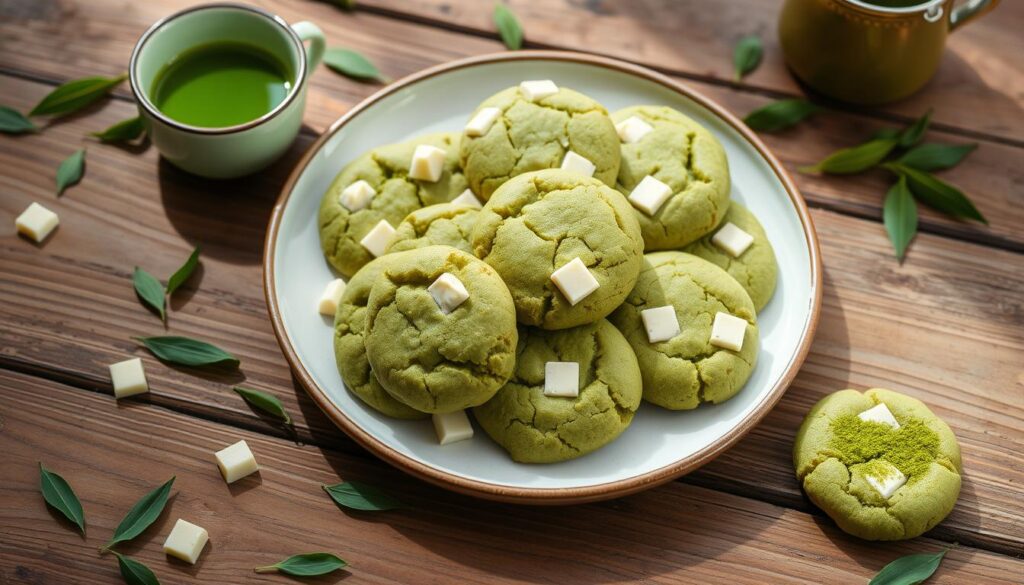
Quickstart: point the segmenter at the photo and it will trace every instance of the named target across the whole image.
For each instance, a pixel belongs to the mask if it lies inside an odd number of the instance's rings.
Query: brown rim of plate
[[[786,391],[806,357],[818,323],[822,294],[820,249],[808,208],[789,175],[753,132],[734,116],[711,100],[663,75],[637,65],[601,56],[559,51],[517,51],[475,56],[431,67],[397,81],[368,97],[336,121],[311,145],[290,175],[274,208],[269,222],[264,250],[264,287],[269,315],[279,344],[296,377],[323,412],[355,441],[385,461],[423,480],[460,493],[504,502],[549,505],[585,503],[629,495],[667,482],[701,467],[728,449],[760,422]],[[655,82],[692,100],[729,124],[763,156],[785,188],[799,215],[810,254],[812,298],[809,315],[796,353],[780,379],[758,406],[742,421],[714,443],[679,461],[635,477],[584,487],[562,488],[520,488],[469,479],[441,471],[388,447],[348,418],[313,381],[296,354],[285,333],[273,283],[275,246],[283,210],[298,179],[320,148],[352,119],[371,105],[401,89],[425,79],[451,71],[491,63],[519,60],[537,60],[571,62],[611,69]]]

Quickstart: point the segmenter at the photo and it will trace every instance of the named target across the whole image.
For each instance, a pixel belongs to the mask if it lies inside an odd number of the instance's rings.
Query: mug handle
[[[952,10],[950,16],[950,31],[954,30],[976,18],[981,16],[995,8],[998,4],[1000,0],[967,0],[966,2]]]
[[[307,61],[307,76],[311,74],[321,62],[326,46],[326,42],[324,34],[318,26],[308,21],[301,21],[290,26],[295,32],[303,43],[309,43],[306,49]]]

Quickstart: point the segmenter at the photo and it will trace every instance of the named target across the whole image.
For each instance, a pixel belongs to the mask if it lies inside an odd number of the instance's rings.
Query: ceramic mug
[[[141,36],[132,53],[129,69],[130,84],[150,138],[156,147],[167,160],[183,170],[208,178],[232,178],[252,173],[265,167],[282,155],[294,140],[301,126],[305,105],[307,78],[321,60],[325,46],[324,34],[316,25],[304,21],[290,26],[279,17],[257,8],[241,4],[219,3],[188,8],[158,21]],[[209,43],[224,41],[256,45],[287,64],[293,76],[288,94],[273,110],[249,122],[227,127],[198,127],[176,121],[161,113],[150,98],[156,76],[166,64],[189,49]]]
[[[780,42],[788,64],[797,77],[817,91],[843,101],[860,104],[880,104],[908,96],[924,85],[932,76],[939,65],[948,33],[995,7],[998,0],[859,0],[786,0],[779,21]]]

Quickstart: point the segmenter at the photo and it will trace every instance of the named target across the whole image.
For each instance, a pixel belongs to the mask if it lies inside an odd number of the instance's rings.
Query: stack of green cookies
[[[729,199],[730,179],[725,150],[709,131],[681,113],[663,106],[635,106],[610,114],[592,98],[545,81],[528,81],[487,98],[470,117],[461,134],[437,134],[374,149],[343,168],[323,197],[319,214],[321,241],[327,261],[348,280],[346,288],[334,283],[324,295],[334,319],[336,363],[348,389],[383,415],[403,419],[432,418],[442,445],[473,437],[470,411],[480,427],[518,462],[558,462],[585,455],[611,442],[629,426],[642,399],[668,410],[686,410],[727,400],[741,390],[753,370],[758,354],[757,312],[769,303],[778,271],[771,245],[754,215]]]

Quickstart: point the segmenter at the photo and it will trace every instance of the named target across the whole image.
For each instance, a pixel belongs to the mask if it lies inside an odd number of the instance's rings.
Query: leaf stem
[[[270,565],[268,566],[258,567],[253,569],[255,573],[270,573],[278,571],[278,565]]]

